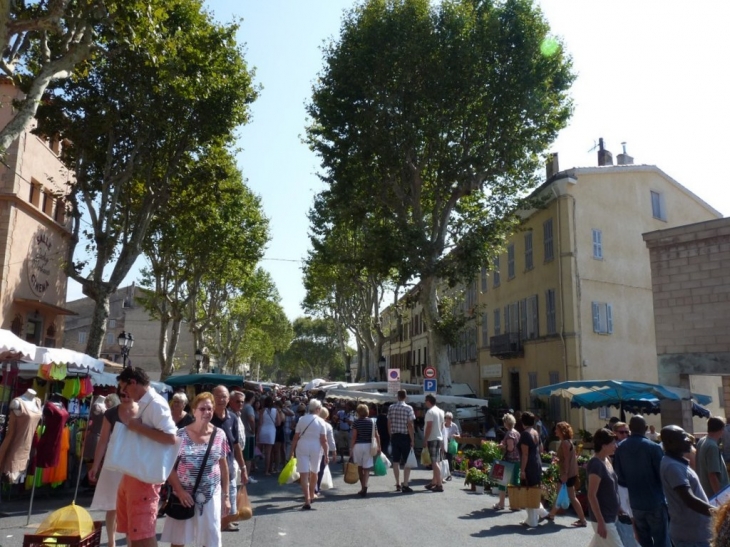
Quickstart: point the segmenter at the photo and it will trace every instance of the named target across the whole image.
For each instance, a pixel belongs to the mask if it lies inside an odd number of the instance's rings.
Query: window
[[[597,302],[592,302],[593,327],[594,333],[605,334],[610,334],[613,332],[612,325],[612,307],[610,304]]]
[[[106,338],[106,344],[107,346],[111,346],[114,345],[115,341],[114,333],[107,333]]]
[[[665,221],[667,220],[665,203],[664,199],[664,195],[658,192],[651,191],[651,197],[652,213],[654,218]]]
[[[417,364],[421,364],[421,350],[420,348],[416,351],[418,351],[418,357]]]
[[[513,279],[515,276],[515,251],[514,244],[510,244],[507,249],[508,263],[508,279]]]
[[[499,309],[495,309],[493,314],[494,318],[493,320],[494,326],[494,335],[497,336],[501,335],[500,311]]]
[[[603,259],[602,248],[602,234],[601,230],[594,229],[592,230],[593,250],[593,259]]]
[[[530,372],[528,373],[528,377],[529,389],[530,391],[537,388],[538,387],[537,380],[537,372]]]
[[[487,292],[488,283],[488,279],[487,268],[482,266],[481,271],[481,292],[483,293]]]
[[[471,360],[475,360],[477,357],[477,332],[476,328],[469,329],[469,354],[468,358]]]
[[[481,327],[482,347],[489,347],[489,342],[488,337],[489,339],[488,328],[488,315],[486,311],[481,314]]]
[[[547,335],[555,334],[557,333],[556,310],[556,297],[554,288],[546,291],[546,308],[547,330]]]
[[[504,333],[518,333],[520,328],[519,319],[519,306],[518,301],[510,304],[504,308]]]
[[[107,327],[111,329],[116,328],[116,320],[114,319],[109,319],[107,325]]]
[[[65,224],[66,220],[66,201],[60,198],[57,200],[56,207],[54,217],[55,221],[61,224]]]
[[[81,344],[85,344],[87,341],[87,332],[83,331],[79,331],[78,334],[78,343]]]
[[[532,232],[528,232],[525,236],[525,270],[533,270],[533,241]]]
[[[29,202],[38,207],[40,206],[40,195],[42,191],[40,183],[32,179],[30,189]]]
[[[544,247],[544,261],[547,262],[552,261],[554,257],[553,242],[553,222],[552,218],[543,223]]]
[[[500,284],[500,259],[498,255],[494,260],[494,264],[492,272],[493,272],[493,286],[497,288]]]
[[[460,361],[464,361],[467,359],[468,351],[468,339],[466,331],[462,331],[460,335]]]

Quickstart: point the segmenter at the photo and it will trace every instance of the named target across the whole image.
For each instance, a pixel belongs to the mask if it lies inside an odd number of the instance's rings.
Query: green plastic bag
[[[374,461],[374,472],[375,476],[383,476],[387,475],[387,468],[379,454]]]
[[[458,454],[458,444],[456,440],[455,439],[451,439],[448,444],[448,453],[454,455]]]
[[[292,457],[282,470],[278,478],[279,485],[282,485],[293,482],[291,479],[292,475],[296,472],[296,458]]]

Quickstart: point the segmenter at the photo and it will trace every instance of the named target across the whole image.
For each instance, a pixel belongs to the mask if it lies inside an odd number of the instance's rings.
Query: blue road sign
[[[425,379],[424,382],[424,393],[436,393],[437,391],[437,380],[435,379]]]

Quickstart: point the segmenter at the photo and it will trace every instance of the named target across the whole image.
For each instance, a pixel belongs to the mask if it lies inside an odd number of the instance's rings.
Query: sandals
[[[578,520],[578,521],[573,522],[571,526],[574,527],[578,528],[587,527],[587,522],[585,521]]]
[[[400,484],[396,484],[398,485],[395,485],[395,489],[397,492],[401,492],[402,490],[402,488]]]
[[[554,522],[554,517],[549,515],[547,515],[543,517],[539,517],[539,522],[549,521],[550,522]]]
[[[499,504],[500,503],[497,503],[493,505],[492,509],[496,511],[504,510],[505,508],[504,506]]]

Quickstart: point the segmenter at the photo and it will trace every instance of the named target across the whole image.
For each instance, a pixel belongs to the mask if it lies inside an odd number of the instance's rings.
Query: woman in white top
[[[261,447],[264,455],[265,475],[271,475],[272,471],[272,451],[275,441],[276,427],[280,425],[280,416],[277,409],[274,408],[273,399],[269,396],[264,401],[259,424],[259,430],[257,436],[257,440]]]
[[[300,482],[305,501],[302,509],[307,510],[311,509],[311,504],[314,499],[314,492],[317,481],[317,476],[322,458],[324,453],[325,466],[328,462],[328,447],[325,422],[318,416],[322,406],[320,400],[312,399],[309,403],[308,414],[300,418],[296,425],[294,437],[292,441],[292,452],[297,458],[297,471],[301,474]]]

